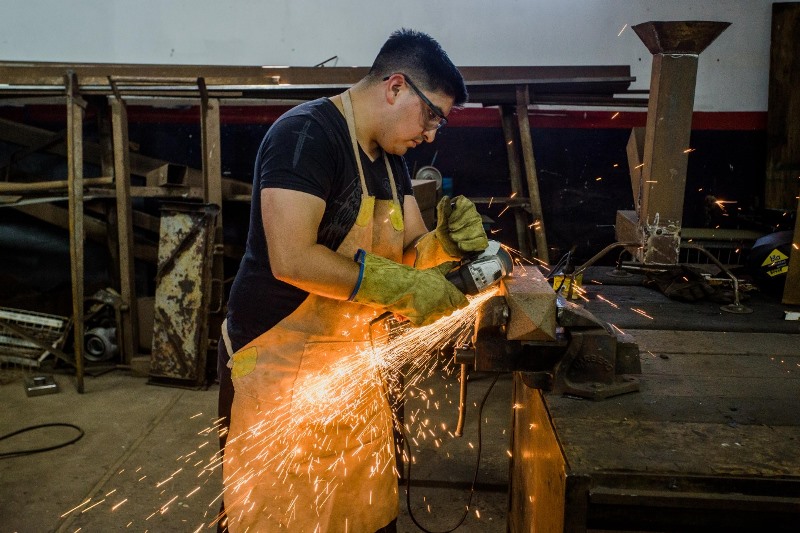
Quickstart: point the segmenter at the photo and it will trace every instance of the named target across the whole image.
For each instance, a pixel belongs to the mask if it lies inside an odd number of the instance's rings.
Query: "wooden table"
[[[551,394],[526,387],[518,374],[514,380],[514,408],[509,525],[509,531],[580,531],[604,529],[650,531],[800,531],[800,335],[675,331],[630,331],[640,344],[642,364],[641,391],[596,402]]]

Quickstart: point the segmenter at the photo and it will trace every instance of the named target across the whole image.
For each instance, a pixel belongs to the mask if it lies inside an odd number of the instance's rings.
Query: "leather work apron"
[[[375,308],[312,294],[292,313],[232,356],[232,378],[235,389],[230,429],[225,449],[223,470],[228,527],[231,532],[332,532],[371,533],[389,524],[398,514],[398,489],[392,437],[392,416],[377,361],[373,361],[368,324],[381,312]],[[343,93],[344,108],[361,181],[362,199],[356,222],[336,252],[352,258],[359,248],[401,262],[404,238],[403,219],[393,174],[387,156],[383,154],[392,188],[393,200],[379,200],[369,197],[357,145],[350,94]]]

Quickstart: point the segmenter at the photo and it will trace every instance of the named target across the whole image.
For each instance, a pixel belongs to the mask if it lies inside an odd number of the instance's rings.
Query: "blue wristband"
[[[365,266],[365,262],[366,254],[365,250],[359,249],[356,253],[354,257],[355,262],[359,263],[360,267],[358,278],[355,286],[353,290],[348,299],[348,301],[353,301],[360,288],[363,278]]]

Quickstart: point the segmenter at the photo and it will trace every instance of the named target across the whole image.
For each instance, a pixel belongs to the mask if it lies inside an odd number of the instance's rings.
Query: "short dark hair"
[[[414,83],[426,89],[443,93],[453,98],[455,107],[467,102],[468,95],[462,75],[436,40],[424,33],[404,28],[393,32],[380,50],[367,76],[372,80],[379,80],[398,72],[406,73]]]

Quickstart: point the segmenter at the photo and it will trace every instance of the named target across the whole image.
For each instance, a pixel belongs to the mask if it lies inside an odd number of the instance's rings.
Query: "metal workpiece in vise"
[[[638,347],[631,336],[618,331],[596,317],[579,305],[571,302],[556,294],[541,273],[535,267],[519,275],[515,273],[502,280],[502,295],[491,298],[481,308],[475,323],[473,337],[469,346],[457,347],[454,359],[461,367],[463,392],[468,368],[478,371],[497,372],[519,372],[523,381],[528,387],[595,400],[599,400],[639,390],[639,382],[635,375],[642,373]]]

